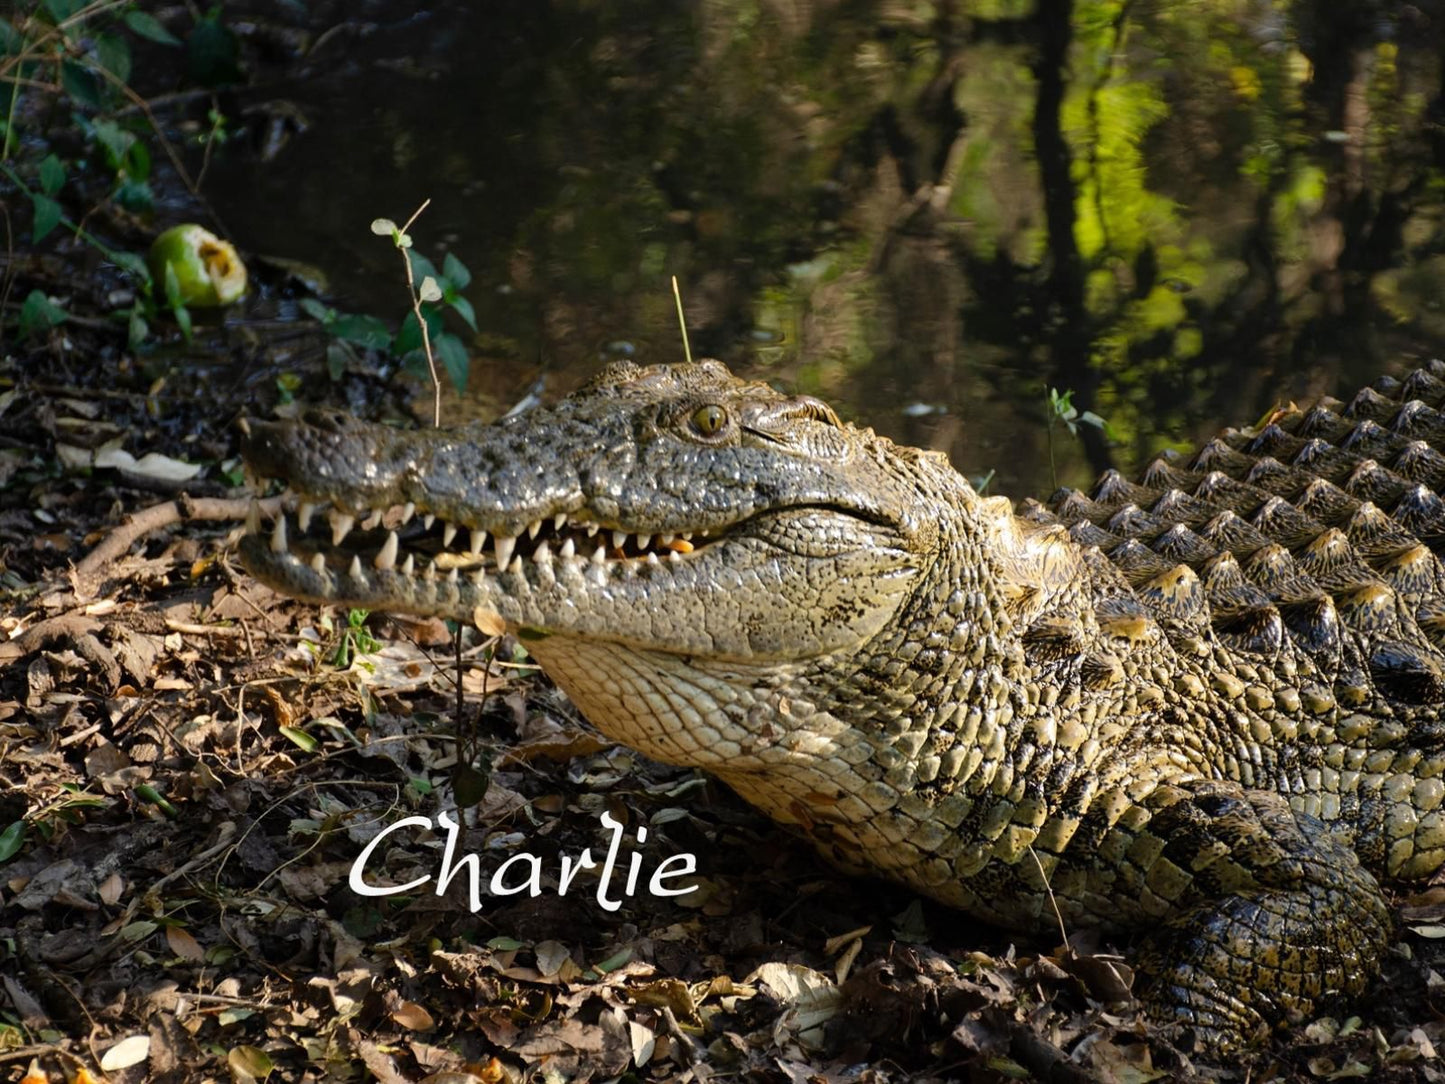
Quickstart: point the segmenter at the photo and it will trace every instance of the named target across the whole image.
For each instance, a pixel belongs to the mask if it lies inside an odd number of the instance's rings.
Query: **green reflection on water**
[[[1430,351],[1445,335],[1445,138],[1440,135],[1442,2],[1416,4],[1015,2],[595,3],[564,0],[551,4],[449,4],[387,24],[284,88],[313,122],[277,160],[233,163],[212,195],[248,247],[324,264],[352,309],[391,313],[398,299],[387,252],[369,250],[365,222],[435,199],[415,233],[423,249],[440,238],[469,265],[481,333],[472,343],[474,411],[496,414],[547,370],[554,392],[575,384],[622,345],[640,361],[674,361],[681,353],[668,278],[680,276],[694,351],[820,395],[903,440],[946,449],[970,474],[998,468],[997,491],[1024,493],[1046,480],[1045,388],[1077,389],[1076,403],[1109,418],[1115,447],[1091,436],[1090,456],[1130,462],[1226,422],[1257,418],[1272,401],[1351,391],[1386,359]],[[1092,471],[1082,447],[1060,457],[1061,477],[1078,482]]]

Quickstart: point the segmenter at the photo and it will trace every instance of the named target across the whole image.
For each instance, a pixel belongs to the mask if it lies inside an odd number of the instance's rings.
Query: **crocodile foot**
[[[1389,941],[1391,922],[1380,888],[1349,847],[1318,820],[1294,813],[1280,796],[1219,783],[1197,784],[1187,798],[1156,814],[1153,828],[1170,833],[1164,853],[1177,862],[1187,860],[1196,868],[1196,878],[1236,889],[1183,910],[1147,939],[1141,966],[1144,1004],[1155,1021],[1176,1025],[1201,1051],[1228,1052],[1259,1040],[1272,1028],[1310,1018],[1333,1001],[1361,994],[1375,974]]]

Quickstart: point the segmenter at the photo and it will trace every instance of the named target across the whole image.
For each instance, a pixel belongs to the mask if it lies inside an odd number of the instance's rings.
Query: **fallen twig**
[[[140,538],[154,531],[188,520],[244,520],[252,497],[191,499],[184,495],[176,500],[152,506],[130,515],[85,557],[74,569],[77,580],[93,580],[105,566],[118,559]],[[263,514],[274,517],[280,512],[280,497],[258,501]]]

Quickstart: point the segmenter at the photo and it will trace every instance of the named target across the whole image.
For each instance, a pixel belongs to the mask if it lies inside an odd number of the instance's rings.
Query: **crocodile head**
[[[652,367],[618,364],[560,403],[481,427],[404,431],[315,410],[296,422],[250,422],[243,452],[253,473],[284,480],[296,501],[271,531],[254,527],[241,546],[244,563],[259,578],[291,595],[321,602],[458,619],[516,632],[530,640],[582,641],[613,651],[646,651],[747,663],[777,662],[855,649],[887,624],[938,548],[938,509],[906,463],[925,456],[840,422],[826,404],[734,378],[721,362]],[[564,650],[554,643],[537,654],[541,661]]]

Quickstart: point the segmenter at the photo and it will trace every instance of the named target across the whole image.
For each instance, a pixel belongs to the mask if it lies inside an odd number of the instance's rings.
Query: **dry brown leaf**
[[[166,928],[166,937],[168,945],[173,953],[183,959],[193,962],[203,962],[205,954],[204,950],[194,936],[182,927],[172,926]]]
[[[832,937],[825,942],[823,951],[827,955],[831,955],[852,941],[865,937],[872,929],[872,925],[866,925]]]
[[[506,631],[506,624],[500,615],[495,611],[479,605],[473,612],[473,621],[477,628],[486,636],[502,636]]]
[[[863,943],[861,938],[852,941],[838,959],[835,964],[834,975],[836,982],[841,986],[847,979],[853,965],[862,949]]]
[[[154,452],[147,453],[138,460],[120,448],[107,445],[95,453],[93,461],[95,467],[119,469],[127,474],[163,481],[176,482],[188,481],[197,476],[202,469],[200,465],[188,463]]]
[[[1102,1002],[1122,1002],[1132,1000],[1132,989],[1134,977],[1133,970],[1120,959],[1096,955],[1081,956],[1068,953],[1060,962],[1064,971],[1084,983],[1091,997]]]
[[[825,1023],[836,1015],[842,1006],[842,994],[836,983],[827,975],[799,964],[768,962],[758,967],[747,977],[746,982],[755,982],[764,987],[778,1000],[797,1012],[797,1030],[808,1031]]]
[[[37,1030],[50,1026],[51,1021],[41,1004],[21,983],[19,979],[8,975],[0,976],[0,982],[9,1000],[11,1007],[19,1016],[22,1022],[30,1029]]]
[[[150,1037],[146,1035],[134,1035],[123,1039],[109,1048],[101,1058],[100,1067],[104,1072],[113,1072],[139,1064],[149,1057]]]
[[[680,1019],[692,1021],[697,1019],[697,1008],[687,984],[675,978],[665,978],[634,987],[631,991],[633,998],[638,1004],[661,1008],[668,1008]]]
[[[652,1029],[633,1021],[629,1021],[628,1026],[632,1049],[633,1064],[640,1069],[647,1065],[653,1054],[657,1044],[657,1035]]]
[[[534,951],[538,971],[545,977],[556,977],[567,962],[571,960],[569,948],[555,940],[545,940],[536,944]]]
[[[435,1021],[430,1012],[420,1004],[409,1001],[402,1001],[393,1008],[390,1013],[391,1018],[399,1025],[413,1031],[429,1031],[435,1027]]]
[[[125,888],[125,881],[119,872],[113,872],[102,882],[98,889],[98,893],[102,901],[108,905],[115,905],[122,898]]]

